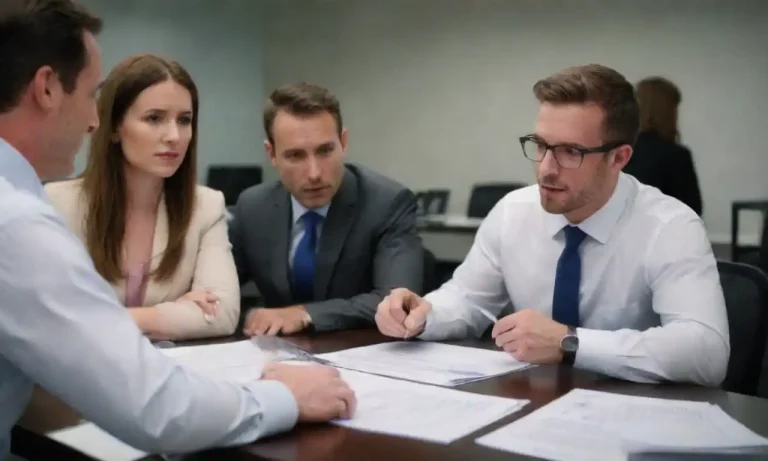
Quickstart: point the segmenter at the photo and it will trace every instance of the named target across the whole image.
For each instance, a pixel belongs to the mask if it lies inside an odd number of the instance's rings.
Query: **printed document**
[[[425,440],[437,443],[448,444],[522,408],[528,401],[476,394],[453,389],[422,384],[399,380],[348,370],[340,370],[342,377],[355,392],[358,403],[357,412],[351,420],[340,420],[333,423],[343,426],[360,430]]]
[[[706,402],[659,399],[576,389],[557,400],[506,426],[477,439],[478,444],[502,450],[555,461],[627,461],[632,454],[647,452],[738,452],[760,450],[768,446],[768,440],[754,433],[733,419],[719,407]]]
[[[505,352],[422,341],[399,341],[349,349],[336,352],[316,355],[317,357],[330,361],[336,367],[442,386],[454,386],[529,368],[531,365],[514,359],[511,355]]]

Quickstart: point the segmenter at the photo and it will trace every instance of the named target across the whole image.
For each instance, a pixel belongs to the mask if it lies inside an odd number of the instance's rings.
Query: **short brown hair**
[[[638,82],[635,91],[640,110],[640,132],[653,131],[663,138],[670,142],[676,142],[678,138],[677,108],[681,101],[681,93],[677,86],[667,79],[660,77],[649,77]]]
[[[533,92],[539,101],[556,104],[596,104],[604,111],[603,129],[606,142],[626,142],[633,145],[637,135],[639,123],[639,111],[632,84],[621,74],[613,69],[597,64],[590,64],[565,69],[539,81],[533,86]]]
[[[169,80],[174,81],[187,89],[192,97],[193,114],[191,123],[192,137],[184,159],[175,174],[165,180],[163,189],[168,219],[168,242],[161,261],[153,275],[158,280],[166,280],[174,274],[183,254],[187,231],[195,206],[195,192],[197,171],[197,127],[199,100],[197,87],[188,72],[177,61],[153,55],[140,55],[124,59],[112,70],[103,83],[98,102],[99,127],[91,137],[89,154],[86,167],[81,177],[87,206],[85,233],[86,246],[98,272],[108,281],[113,282],[123,277],[122,254],[126,222],[127,192],[124,173],[125,160],[120,143],[114,140],[114,135],[122,122],[128,110],[142,91],[151,86]]]
[[[343,128],[340,104],[336,96],[326,88],[315,84],[305,82],[289,83],[276,89],[270,95],[265,105],[263,116],[264,127],[266,135],[270,143],[274,144],[272,129],[276,115],[281,109],[293,115],[304,116],[315,115],[324,112],[330,113],[335,120],[339,136]]]
[[[0,72],[0,113],[5,113],[13,109],[18,104],[23,92],[39,69],[44,66],[50,66],[58,76],[66,93],[74,91],[79,74],[87,65],[87,53],[83,39],[84,32],[89,32],[95,35],[101,31],[102,21],[84,8],[70,0],[1,0],[0,5],[0,61],[2,65]]]

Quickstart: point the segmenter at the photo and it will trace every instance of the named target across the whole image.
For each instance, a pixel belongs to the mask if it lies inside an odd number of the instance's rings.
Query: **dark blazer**
[[[332,201],[319,238],[313,302],[303,304],[311,317],[315,331],[325,331],[374,326],[377,305],[393,288],[404,287],[416,292],[421,292],[423,276],[423,246],[415,229],[416,209],[415,195],[407,188],[383,176],[356,165],[346,164],[342,183]],[[264,307],[282,307],[298,304],[291,294],[288,263],[292,214],[290,195],[280,181],[251,187],[242,193],[235,207],[230,225],[230,238],[241,285],[253,280],[263,299]]]
[[[654,132],[644,132],[639,135],[634,147],[634,153],[623,171],[635,177],[642,183],[658,188],[663,193],[678,199],[694,210],[698,215],[702,215],[703,208],[700,190],[696,172],[691,152],[684,146],[666,141]]]

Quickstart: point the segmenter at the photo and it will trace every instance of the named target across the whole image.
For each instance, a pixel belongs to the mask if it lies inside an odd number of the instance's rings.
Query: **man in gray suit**
[[[362,167],[344,163],[347,147],[347,131],[343,128],[339,102],[327,89],[308,83],[295,83],[278,88],[270,95],[264,111],[265,147],[272,164],[280,175],[280,181],[255,186],[242,193],[235,207],[230,225],[230,238],[241,284],[251,281],[255,283],[263,299],[263,306],[247,311],[243,332],[248,335],[294,334],[311,326],[316,332],[375,326],[376,307],[392,288],[403,286],[420,293],[423,279],[423,247],[415,229],[416,203],[414,194],[402,185]]]

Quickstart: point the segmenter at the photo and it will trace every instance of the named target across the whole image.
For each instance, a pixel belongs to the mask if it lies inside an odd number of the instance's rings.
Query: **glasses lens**
[[[582,162],[583,154],[579,151],[572,148],[561,146],[559,146],[554,149],[554,154],[558,163],[562,168],[571,169],[579,168]]]
[[[528,159],[535,161],[540,161],[543,159],[546,149],[546,148],[534,140],[528,139],[522,143],[524,154]]]

